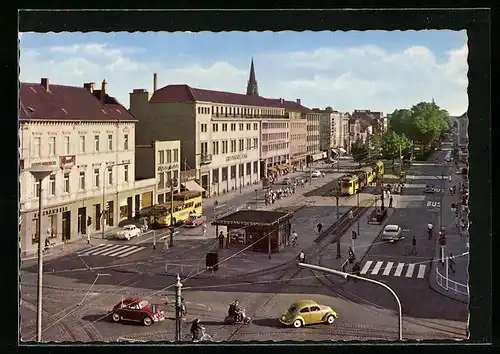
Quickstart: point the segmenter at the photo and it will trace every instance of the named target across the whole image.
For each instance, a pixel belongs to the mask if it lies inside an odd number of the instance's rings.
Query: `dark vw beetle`
[[[158,306],[138,297],[132,297],[130,298],[126,298],[121,301],[109,312],[111,315],[114,322],[118,322],[122,320],[129,321],[142,322],[146,326],[150,326],[153,322],[164,321],[164,313]]]

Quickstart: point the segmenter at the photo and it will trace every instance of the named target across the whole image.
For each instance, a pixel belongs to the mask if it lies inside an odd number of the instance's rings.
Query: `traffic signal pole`
[[[339,221],[340,217],[339,212],[339,205],[340,185],[340,181],[337,181],[336,198],[336,207],[337,225],[336,229],[337,235],[337,240],[336,244],[337,248],[337,254],[336,258],[339,259],[341,258],[340,237],[341,238],[340,230],[339,225]]]

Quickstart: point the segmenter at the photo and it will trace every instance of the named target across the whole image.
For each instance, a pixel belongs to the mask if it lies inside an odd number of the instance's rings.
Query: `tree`
[[[367,158],[367,155],[368,151],[365,144],[363,142],[359,137],[351,146],[351,153],[355,162],[359,162]]]
[[[381,135],[377,138],[379,146],[381,156],[386,159],[390,159],[394,161],[396,159],[400,159],[403,154],[411,147],[411,141],[403,134],[397,134],[394,130],[390,130],[385,133]]]

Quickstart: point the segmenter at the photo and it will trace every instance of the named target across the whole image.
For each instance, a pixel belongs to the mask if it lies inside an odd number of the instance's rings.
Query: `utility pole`
[[[360,234],[360,225],[359,223],[360,217],[358,214],[357,225],[357,234],[358,238]],[[357,191],[357,207],[359,210],[359,188]]]
[[[441,174],[442,187],[442,191],[440,205],[440,229],[442,226],[442,211],[443,205],[442,207],[443,202],[443,198],[445,191],[445,185],[444,174]]]
[[[311,186],[312,182],[312,162],[310,162],[309,165],[309,183]]]
[[[176,292],[175,309],[176,307],[175,316],[175,330],[176,342],[180,342],[181,340],[181,315],[180,311],[181,303],[181,294],[182,284],[180,281],[180,277],[178,273],[177,276],[177,281],[175,285]]]
[[[173,218],[173,210],[174,202],[173,204],[174,199],[173,197],[174,187],[177,187],[177,177],[176,179],[175,177],[170,179],[170,242],[169,247],[173,247],[174,243],[173,238],[174,236],[175,226]]]
[[[153,230],[153,249],[156,249],[156,234],[155,234],[156,232],[155,231],[157,230]]]
[[[336,196],[336,206],[337,226],[336,224],[337,240],[336,244],[337,246],[337,254],[336,258],[339,259],[341,258],[340,239],[341,235],[340,234],[339,221],[340,217],[339,212],[339,205],[340,185],[340,181],[337,181]]]
[[[105,212],[106,208],[105,203],[105,176],[106,170],[104,170],[103,173],[103,186],[102,205],[101,215],[102,229],[102,239],[105,239]]]

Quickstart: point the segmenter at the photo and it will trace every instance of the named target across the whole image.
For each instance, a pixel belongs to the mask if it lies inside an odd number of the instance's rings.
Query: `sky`
[[[302,104],[310,108],[323,108],[330,106],[337,111],[352,112],[355,108],[390,113],[397,109],[408,108],[422,101],[433,100],[452,115],[462,115],[468,108],[467,85],[467,59],[468,51],[466,31],[428,30],[424,31],[391,31],[253,32],[190,32],[102,33],[98,32],[80,33],[20,33],[20,82],[40,82],[40,77],[48,77],[51,84],[79,86],[92,81],[100,88],[101,80],[106,79],[109,94],[117,98],[122,105],[129,108],[129,94],[133,89],[144,88],[152,92],[154,72],[158,74],[158,88],[171,84],[186,84],[198,88],[239,93],[246,93],[251,57],[254,61],[259,94],[264,97],[291,100],[301,99]]]

